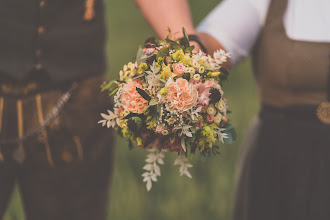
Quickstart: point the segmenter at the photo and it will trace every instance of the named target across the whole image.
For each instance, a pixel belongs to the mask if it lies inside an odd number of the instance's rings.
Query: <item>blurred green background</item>
[[[225,95],[229,101],[229,107],[233,112],[230,117],[238,133],[238,139],[233,145],[223,145],[221,155],[209,158],[205,161],[201,161],[197,154],[191,158],[194,166],[191,170],[193,179],[179,176],[178,167],[173,166],[175,155],[166,154],[165,165],[161,167],[162,175],[157,183],[153,184],[152,190],[147,192],[141,176],[146,154],[143,150],[137,149],[129,150],[125,141],[118,137],[114,159],[114,172],[110,194],[110,200],[108,212],[108,219],[115,220],[169,220],[184,219],[195,220],[206,219],[210,220],[217,219],[230,219],[234,195],[235,177],[241,144],[250,122],[257,112],[258,108],[258,103],[256,99],[256,90],[249,60],[247,60],[231,70],[229,80],[224,87]],[[136,54],[138,45],[142,45],[145,39],[156,35],[145,22],[133,2],[125,0],[104,0],[106,4],[108,27],[108,41],[106,49],[109,57],[109,67],[108,74],[110,78],[115,78],[122,66],[133,59]],[[194,22],[196,26],[220,0],[189,0],[191,7]],[[4,220],[24,220],[24,213],[18,189],[16,188],[5,216]]]

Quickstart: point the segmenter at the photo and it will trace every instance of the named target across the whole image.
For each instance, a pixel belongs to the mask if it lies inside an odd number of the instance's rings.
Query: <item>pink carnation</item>
[[[173,71],[176,75],[177,73],[177,76],[182,77],[184,75],[185,71],[185,66],[181,63],[177,63],[172,65],[173,69]]]
[[[154,53],[155,49],[153,48],[143,48],[143,52],[144,51],[146,55],[150,55]]]
[[[212,115],[207,115],[207,121],[210,123],[212,123],[214,119],[214,116]]]
[[[187,110],[193,106],[196,102],[198,97],[198,92],[195,87],[186,80],[182,78],[178,78],[175,82],[173,81],[169,83],[166,87],[168,91],[166,97],[168,103],[167,103],[170,110],[186,111]]]
[[[142,113],[142,112],[148,105],[148,101],[147,101],[137,92],[136,87],[143,89],[141,85],[141,84],[138,83],[134,81],[126,85],[125,86],[124,91],[122,95],[122,99],[121,100],[123,108],[130,111],[130,112],[137,113]]]

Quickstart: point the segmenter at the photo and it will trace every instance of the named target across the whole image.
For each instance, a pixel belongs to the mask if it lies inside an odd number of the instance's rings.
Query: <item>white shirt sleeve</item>
[[[270,1],[271,0],[224,0],[215,8],[209,14],[200,24],[196,29],[200,32],[204,32],[209,34],[219,41],[223,46],[231,55],[231,60],[232,64],[237,64],[240,60],[248,55],[255,42],[262,27],[265,21]]]

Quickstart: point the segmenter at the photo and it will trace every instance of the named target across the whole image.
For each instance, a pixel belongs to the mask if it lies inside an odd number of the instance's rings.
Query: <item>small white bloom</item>
[[[190,73],[191,76],[194,75],[196,71],[195,70],[193,67],[190,67],[186,69],[186,72]]]
[[[222,118],[222,114],[218,113],[214,118],[214,123],[219,124],[221,122]]]
[[[125,73],[128,69],[127,64],[126,66],[125,64],[123,68],[123,69]]]
[[[216,114],[216,110],[213,105],[210,105],[207,109],[207,114],[214,116]]]
[[[128,64],[128,68],[132,70],[134,70],[135,66],[132,62],[129,62]]]
[[[193,60],[192,65],[194,68],[199,68],[200,66],[197,60]]]
[[[122,70],[119,72],[120,80],[123,81],[123,78],[124,74]]]
[[[205,67],[204,66],[200,66],[198,70],[199,73],[204,73],[205,69]]]
[[[199,81],[201,77],[200,74],[195,74],[193,77],[193,79],[197,81],[198,79]]]

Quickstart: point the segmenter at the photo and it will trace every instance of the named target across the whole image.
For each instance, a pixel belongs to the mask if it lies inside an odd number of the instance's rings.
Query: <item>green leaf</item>
[[[183,51],[186,53],[192,53],[193,49],[194,51],[195,46],[193,45],[188,47]]]
[[[190,79],[190,73],[184,73],[184,76],[183,74],[182,78],[187,80],[188,82]]]
[[[232,124],[228,124],[226,128],[227,133],[231,135],[232,139],[235,140],[237,139],[237,134],[235,128]]]
[[[128,147],[131,151],[134,147],[133,142],[130,140],[128,142]]]
[[[169,48],[167,47],[160,49],[157,54],[156,59],[157,61],[159,57],[163,57],[162,58],[166,56],[168,54]]]
[[[140,65],[141,62],[144,62],[145,64],[147,57],[146,55],[145,57],[145,54],[142,48],[139,48],[139,49],[137,53],[136,59],[137,63],[137,65]]]
[[[185,141],[184,137],[181,138],[181,144],[182,148],[186,153],[186,148]]]
[[[145,73],[138,75],[133,77],[132,79],[134,80],[135,79],[140,78],[145,76]]]
[[[151,100],[151,98],[143,89],[136,87],[137,92],[146,100],[149,101]]]
[[[224,138],[224,142],[227,144],[232,144],[233,140],[233,138],[230,132],[226,133],[228,134],[228,138]]]
[[[189,161],[191,154],[191,149],[190,142],[188,141],[186,142],[187,150],[187,158]]]
[[[123,116],[124,121],[126,119],[128,119],[139,115],[136,113],[130,113],[124,117]]]
[[[189,39],[184,27],[182,29],[184,37],[182,43],[183,41],[183,43],[186,49],[187,48],[190,46],[189,41]]]
[[[178,46],[181,47],[181,45],[179,43],[168,38],[165,39],[167,43],[174,46]]]
[[[119,89],[120,88],[117,88],[114,90],[110,93],[109,92],[109,96],[111,96],[115,94],[116,94]]]
[[[101,92],[105,91],[106,90],[114,89],[119,86],[115,83],[116,81],[117,80],[113,80],[108,83],[104,82],[101,86]]]
[[[156,113],[156,117],[157,121],[159,120],[161,112],[161,105],[157,105]]]

